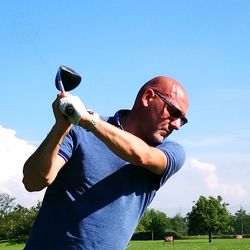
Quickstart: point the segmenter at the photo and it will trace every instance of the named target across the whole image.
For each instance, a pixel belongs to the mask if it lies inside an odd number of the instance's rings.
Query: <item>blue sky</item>
[[[167,0],[109,1],[31,1],[3,0],[0,4],[0,23],[1,41],[0,45],[1,93],[0,130],[0,153],[2,159],[0,163],[0,191],[8,192],[26,205],[30,197],[42,194],[27,194],[21,184],[21,172],[24,161],[46,136],[54,122],[51,105],[57,93],[53,83],[58,68],[61,64],[71,67],[83,76],[82,84],[71,93],[80,96],[86,106],[103,115],[112,115],[117,109],[131,108],[136,94],[142,84],[154,76],[165,75],[175,78],[185,86],[189,94],[190,106],[188,114],[189,124],[170,137],[184,146],[188,155],[184,168],[161,189],[151,207],[173,213],[191,209],[192,201],[197,200],[200,195],[221,195],[230,205],[232,210],[242,207],[250,211],[250,186],[249,182],[250,172],[250,120],[249,116],[250,76],[250,0],[183,0],[171,1]]]

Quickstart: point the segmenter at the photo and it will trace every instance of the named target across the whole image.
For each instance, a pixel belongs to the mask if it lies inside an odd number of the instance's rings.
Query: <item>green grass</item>
[[[176,240],[173,245],[173,243],[165,243],[162,241],[131,241],[129,246],[126,250],[250,250],[250,239],[244,239],[240,240],[234,239],[213,239],[211,243],[208,242],[208,239],[196,239],[194,240]]]
[[[1,243],[0,246],[0,250],[23,250],[25,244],[15,244],[11,245],[7,243]]]
[[[209,244],[207,239],[196,239],[194,240],[176,240],[174,244],[172,243],[165,243],[162,241],[131,241],[129,246],[126,250],[250,250],[250,239],[244,239],[240,240],[232,239],[214,239]],[[0,250],[21,250],[24,248],[24,244],[10,245],[6,243],[0,243]]]

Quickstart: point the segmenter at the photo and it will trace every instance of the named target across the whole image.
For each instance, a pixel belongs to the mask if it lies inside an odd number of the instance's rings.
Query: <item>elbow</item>
[[[24,177],[22,181],[24,185],[24,188],[27,190],[25,191],[31,192],[40,191],[45,187],[49,185],[44,183],[43,184],[39,183],[40,184],[27,180],[28,179]]]
[[[52,174],[52,172],[46,171],[45,172],[41,170],[42,168],[35,166],[37,165],[31,164],[27,161],[24,165],[23,170],[23,177],[22,182],[26,190],[29,192],[41,191],[41,190],[50,185],[51,185],[55,178],[55,175]]]
[[[25,186],[26,191],[30,192],[39,191],[37,190],[31,185],[30,185],[23,180],[24,188]]]
[[[24,177],[26,176],[24,176],[22,181],[24,185],[24,189],[25,187],[26,191],[31,192],[36,191],[29,181],[28,182],[27,178]]]
[[[133,154],[132,155],[131,163],[134,165],[142,166],[146,166],[148,163],[149,155],[146,153],[144,153],[138,154],[135,153]]]
[[[37,165],[37,161],[33,162],[35,161],[28,160],[24,165],[23,170],[23,179],[22,181],[26,190],[29,192],[41,191],[41,190],[50,185],[51,185],[54,180],[56,176],[53,171],[50,171],[46,170],[51,168],[49,167],[45,167],[48,165]]]
[[[152,155],[148,152],[145,151],[139,155],[134,155],[133,160],[131,163],[135,165],[137,165],[149,170],[150,171],[155,174],[160,176],[164,173],[166,166],[166,160],[165,155],[163,159],[159,158],[159,161],[155,162],[156,161],[152,159]]]
[[[30,180],[34,179],[33,178],[29,178],[28,176],[28,172],[26,164],[27,164],[26,162],[23,168],[23,177],[22,182],[26,191],[31,192],[35,191],[32,184]]]
[[[50,185],[52,182],[51,180],[45,177],[41,176],[38,178],[33,176],[29,176],[26,174],[28,173],[24,174],[22,182],[24,186],[25,189],[29,192],[41,191],[44,188]]]

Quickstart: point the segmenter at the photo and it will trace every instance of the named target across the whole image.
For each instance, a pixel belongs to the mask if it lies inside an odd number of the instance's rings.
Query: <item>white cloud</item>
[[[176,174],[170,178],[167,182],[158,192],[150,207],[161,210],[167,213],[168,216],[173,216],[180,211],[184,217],[187,212],[191,211],[194,202],[198,200],[201,195],[206,197],[211,196],[215,197],[219,195],[223,198],[223,201],[230,204],[228,208],[233,215],[241,206],[249,212],[250,196],[247,190],[249,190],[249,175],[243,171],[235,171],[237,165],[235,165],[233,169],[227,166],[230,156],[228,153],[226,163],[220,158],[222,166],[221,164],[218,168],[216,165],[218,161],[214,164],[203,162],[193,157],[187,159],[182,169]],[[234,160],[239,163],[240,156],[238,161]],[[232,156],[237,158],[235,155]]]
[[[225,182],[225,178],[223,182],[217,175],[216,170],[216,166],[212,164],[208,163],[204,163],[192,157],[191,162],[191,166],[199,171],[202,175],[205,180],[208,189],[213,192],[219,194],[223,197],[224,196],[229,197],[232,199],[242,199],[247,196],[247,192],[244,188],[240,183],[233,183],[227,179],[228,183]]]
[[[16,202],[26,207],[36,205],[37,201],[42,199],[44,192],[40,192],[30,193],[25,190],[22,181],[22,169],[25,162],[30,155],[35,151],[36,147],[21,139],[16,137],[16,133],[14,130],[5,128],[0,125],[0,173],[0,193],[8,193],[12,197],[16,197]]]

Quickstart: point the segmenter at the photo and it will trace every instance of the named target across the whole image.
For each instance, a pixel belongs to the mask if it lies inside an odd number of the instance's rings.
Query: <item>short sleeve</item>
[[[59,155],[67,162],[71,156],[72,156],[75,142],[76,138],[77,129],[74,125],[71,130],[64,139],[61,146],[59,151],[58,154]]]
[[[183,165],[185,161],[185,152],[183,147],[174,141],[166,140],[160,145],[156,147],[163,151],[167,158],[167,165],[165,170],[161,178],[160,182],[160,186],[162,186],[167,180],[169,178],[174,174],[180,170]]]

